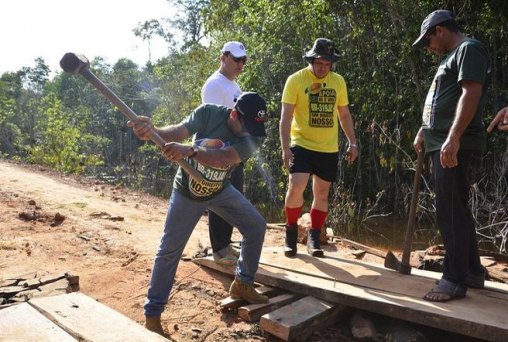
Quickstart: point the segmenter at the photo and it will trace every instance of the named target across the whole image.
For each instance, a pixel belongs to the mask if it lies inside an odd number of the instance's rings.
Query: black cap
[[[255,92],[245,92],[236,100],[235,109],[243,116],[244,125],[249,134],[253,136],[262,137],[266,136],[264,122],[267,117],[267,109],[265,100],[260,95]]]
[[[333,63],[337,61],[339,57],[336,52],[337,51],[332,40],[325,38],[319,38],[315,40],[314,45],[311,50],[308,51],[303,57],[307,62],[311,63],[313,59],[318,58],[322,58]]]
[[[428,15],[423,21],[421,25],[420,35],[415,41],[412,45],[415,48],[421,48],[426,46],[427,44],[425,37],[430,30],[439,24],[454,18],[453,12],[446,10],[436,10]]]

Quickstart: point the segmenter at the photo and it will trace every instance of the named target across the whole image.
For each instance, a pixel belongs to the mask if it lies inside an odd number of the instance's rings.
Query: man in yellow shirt
[[[331,71],[332,65],[338,58],[333,42],[325,38],[318,38],[311,49],[302,57],[310,65],[289,76],[286,82],[282,98],[282,109],[280,125],[280,139],[284,164],[289,173],[289,181],[285,201],[286,223],[285,256],[290,257],[295,256],[297,251],[297,221],[302,211],[304,199],[303,194],[311,174],[313,183],[312,187],[313,199],[310,212],[312,229],[309,230],[307,249],[309,254],[316,257],[324,257],[319,241],[320,233],[328,214],[328,194],[332,182],[336,180],[339,154],[339,123],[349,143],[345,159],[351,163],[357,158],[358,152],[352,119],[348,106],[348,98],[346,84],[342,76]]]

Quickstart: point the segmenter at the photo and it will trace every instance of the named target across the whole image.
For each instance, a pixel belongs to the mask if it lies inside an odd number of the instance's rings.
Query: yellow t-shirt
[[[344,106],[348,105],[347,87],[344,78],[340,75],[330,71],[325,78],[319,79],[315,76],[309,68],[304,68],[288,77],[284,89],[282,97],[282,103],[295,105],[291,127],[291,146],[297,145],[310,150],[329,153],[338,151],[338,141],[340,129],[338,119],[338,106]]]

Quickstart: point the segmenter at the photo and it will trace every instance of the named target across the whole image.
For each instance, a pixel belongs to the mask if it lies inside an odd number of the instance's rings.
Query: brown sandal
[[[423,296],[423,299],[434,302],[445,302],[450,300],[463,298],[465,297],[465,293],[461,293],[461,291],[457,291],[457,288],[456,290],[451,292],[441,288],[437,286],[433,288]]]

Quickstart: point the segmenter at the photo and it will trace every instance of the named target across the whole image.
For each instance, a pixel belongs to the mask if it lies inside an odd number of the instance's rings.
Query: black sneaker
[[[297,251],[298,225],[294,224],[290,225],[286,224],[284,255],[287,257],[293,257],[296,255]]]
[[[324,257],[324,253],[320,246],[320,237],[321,231],[316,229],[310,229],[309,231],[307,245],[307,250],[309,255],[316,257]]]

